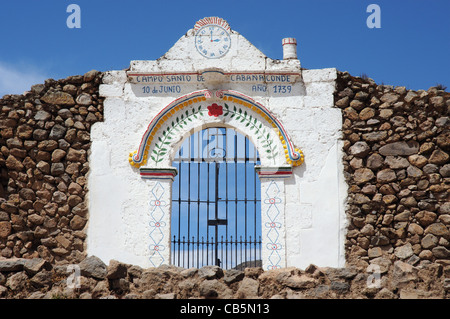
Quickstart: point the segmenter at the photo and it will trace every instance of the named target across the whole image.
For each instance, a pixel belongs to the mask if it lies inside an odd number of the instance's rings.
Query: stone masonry
[[[93,123],[102,120],[102,101],[97,93],[102,74],[97,71],[91,71],[82,76],[73,76],[57,81],[50,79],[43,84],[34,85],[29,92],[22,95],[6,95],[0,101],[1,110],[0,121],[1,136],[0,141],[1,148],[0,159],[1,172],[0,199],[0,258],[31,258],[40,257],[52,263],[67,262],[77,262],[84,258],[84,243],[86,235],[83,230],[87,222],[88,213],[85,203],[87,190],[86,175],[89,170],[88,156],[90,147],[90,128]]]

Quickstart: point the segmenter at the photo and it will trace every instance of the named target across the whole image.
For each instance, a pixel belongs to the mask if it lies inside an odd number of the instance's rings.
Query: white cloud
[[[29,91],[32,85],[37,84],[43,83],[48,77],[45,72],[34,66],[16,66],[8,65],[4,63],[0,62],[0,98],[7,94],[21,94],[25,92],[25,91]]]

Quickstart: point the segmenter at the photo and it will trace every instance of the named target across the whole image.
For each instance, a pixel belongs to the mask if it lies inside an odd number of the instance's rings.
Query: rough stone
[[[245,298],[249,299],[250,298],[254,298],[258,296],[259,284],[260,283],[256,280],[248,277],[245,277],[241,282],[239,286],[239,288],[237,292],[237,296],[240,298]]]
[[[393,276],[392,285],[395,287],[399,288],[403,287],[409,283],[417,280],[417,275],[418,269],[407,263],[400,261],[396,261],[394,264]]]
[[[397,178],[396,174],[394,173],[396,172],[391,169],[385,169],[378,172],[376,178],[377,176],[377,181],[381,183],[388,183],[396,180]]]
[[[435,236],[431,234],[427,234],[421,241],[421,244],[424,249],[430,249],[436,246],[438,242],[438,238]]]
[[[44,102],[48,104],[65,105],[75,105],[75,102],[73,98],[69,93],[59,91],[57,92],[48,92],[40,99]]]
[[[388,135],[386,131],[378,131],[376,132],[372,132],[363,134],[363,138],[365,141],[372,142],[378,142],[384,140],[385,140]]]
[[[198,272],[198,276],[201,278],[209,279],[213,279],[222,278],[224,275],[223,271],[220,267],[216,266],[205,266],[201,268],[200,268]]]
[[[359,157],[363,157],[367,155],[370,151],[370,148],[366,142],[357,142],[352,146],[350,148],[350,153],[355,156]]]
[[[379,150],[380,154],[386,156],[407,156],[412,155],[418,153],[419,149],[419,145],[418,142],[414,141],[410,141],[406,142],[402,141],[401,142],[397,142],[391,143],[381,147]]]
[[[230,289],[223,283],[216,279],[211,279],[213,280],[205,280],[199,284],[199,290],[200,296],[202,296],[206,298],[226,298],[226,296],[230,297],[232,293]]]
[[[40,111],[37,111],[34,117],[35,120],[40,121],[46,121],[50,119],[51,119],[51,114],[43,110],[38,110]]]
[[[394,93],[385,93],[380,99],[381,101],[389,104],[393,104],[398,101],[399,97],[400,96]]]
[[[405,259],[411,257],[414,253],[412,247],[412,246],[409,242],[408,244],[398,247],[394,250],[394,252],[395,256],[401,259]]]
[[[107,274],[107,267],[103,262],[102,260],[95,256],[90,256],[85,259],[79,264],[81,275],[98,279],[105,279]]]
[[[385,163],[392,169],[397,169],[406,168],[410,166],[410,164],[407,159],[403,157],[391,156],[386,156]]]
[[[0,258],[0,272],[13,272],[21,271],[23,268],[23,259],[13,259],[1,260]]]
[[[50,139],[57,140],[63,138],[67,130],[66,128],[58,124],[54,125],[50,132],[49,137]]]
[[[14,274],[9,277],[6,283],[6,286],[10,288],[11,290],[16,292],[21,291],[25,289],[27,285],[28,277],[25,273],[26,272],[19,272]]]
[[[12,229],[11,223],[8,221],[0,221],[0,239],[4,239],[8,237],[11,233]]]
[[[124,264],[115,260],[111,260],[109,264],[107,274],[106,273],[106,278],[111,279],[116,279],[125,278],[127,275],[127,266]]]
[[[383,166],[384,160],[382,156],[376,153],[371,155],[370,155],[367,160],[367,167],[371,169],[377,169]]]
[[[431,155],[429,159],[429,163],[437,165],[440,165],[447,164],[449,160],[449,155],[445,152],[439,149],[436,149]]]
[[[440,223],[434,223],[430,225],[425,229],[425,233],[430,233],[434,235],[441,236],[447,236],[449,235],[449,231],[447,227],[444,224]]]
[[[76,103],[80,105],[87,106],[91,104],[92,103],[92,99],[90,95],[85,93],[81,93],[76,99]]]
[[[24,166],[23,166],[22,162],[17,159],[12,155],[9,155],[7,159],[6,160],[5,164],[8,169],[16,171],[20,171],[23,170]]]
[[[356,183],[358,185],[366,183],[370,181],[375,178],[375,176],[371,169],[365,168],[360,168],[362,169],[357,169],[354,174],[354,179]]]
[[[449,259],[450,257],[450,250],[442,246],[439,246],[432,249],[432,252],[435,257],[439,259]]]
[[[245,275],[243,271],[235,269],[231,269],[226,271],[225,272],[223,279],[225,283],[229,285],[235,282],[239,281],[243,279]]]
[[[427,226],[431,224],[436,220],[437,216],[434,212],[426,211],[421,211],[415,215],[415,218],[419,221],[420,225],[425,226]]]

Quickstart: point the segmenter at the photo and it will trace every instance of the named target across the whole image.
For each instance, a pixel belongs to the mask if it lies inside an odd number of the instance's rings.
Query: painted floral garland
[[[276,151],[276,145],[271,137],[270,133],[266,131],[266,127],[263,126],[263,124],[245,110],[243,111],[241,108],[234,105],[232,110],[225,102],[225,108],[226,110],[223,116],[231,116],[229,117],[239,121],[242,123],[246,121],[247,122],[245,126],[251,130],[255,130],[258,140],[262,139],[263,141],[261,145],[269,155],[266,157],[270,159],[274,158],[279,154]]]
[[[162,156],[166,154],[168,150],[163,146],[170,145],[170,141],[175,136],[176,132],[180,131],[183,127],[183,125],[187,125],[188,123],[193,121],[192,117],[196,119],[200,116],[204,116],[203,111],[200,106],[197,108],[192,108],[191,110],[187,110],[179,116],[176,117],[167,128],[162,131],[162,138],[160,135],[158,138],[159,142],[155,143],[155,148],[154,148],[150,157],[155,163],[159,163],[163,160]]]
[[[278,136],[283,147],[286,159],[286,164],[294,166],[300,166],[304,161],[304,156],[302,151],[293,145],[281,123],[274,117],[268,109],[248,97],[234,91],[224,91],[220,90],[215,93],[216,97],[233,104],[232,110],[229,105],[225,102],[225,111],[221,105],[213,103],[207,107],[208,115],[213,117],[226,116],[239,120],[256,133],[258,140],[262,139],[262,146],[265,150],[269,158],[275,158],[278,154],[275,144],[269,132],[266,130],[267,126],[257,119],[255,114],[246,111],[250,110],[254,112],[265,120],[271,125]],[[214,95],[208,90],[193,92],[174,101],[165,108],[153,119],[143,137],[139,149],[134,152],[129,154],[129,163],[133,166],[138,168],[145,164],[149,158],[156,164],[163,160],[163,156],[167,154],[168,150],[166,146],[171,144],[170,140],[176,132],[190,121],[199,116],[204,116],[205,109],[202,110],[200,106],[184,111],[182,109],[196,103],[205,101]],[[156,132],[163,127],[163,123],[173,120],[161,134]],[[154,149],[150,151],[150,146],[154,137],[158,136],[158,142],[155,143]],[[183,112],[174,119],[174,115],[181,110]]]

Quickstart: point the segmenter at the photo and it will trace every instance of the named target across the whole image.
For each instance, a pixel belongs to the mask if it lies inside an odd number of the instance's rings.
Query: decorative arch
[[[273,166],[300,166],[304,161],[304,156],[301,150],[295,147],[281,123],[266,107],[240,92],[229,90],[212,91],[208,90],[199,90],[183,96],[173,101],[159,112],[151,121],[142,138],[138,149],[129,154],[129,162],[133,167],[140,168],[143,173],[145,169],[142,165],[150,168],[165,168],[170,167],[174,149],[178,149],[184,138],[200,127],[215,125],[233,127],[245,134],[250,138],[260,152],[262,166],[268,167]]]

